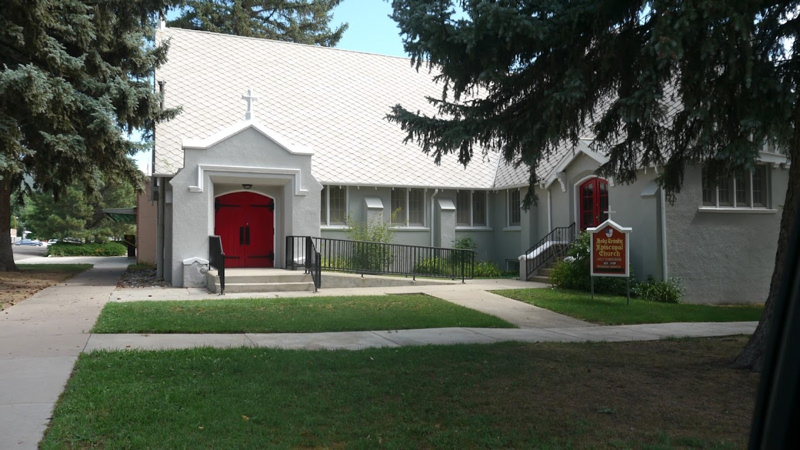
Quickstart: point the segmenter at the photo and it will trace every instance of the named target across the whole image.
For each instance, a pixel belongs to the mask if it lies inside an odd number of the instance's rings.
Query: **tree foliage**
[[[166,57],[166,47],[152,45],[154,14],[180,1],[173,0],[6,0],[0,10],[0,270],[15,270],[8,229],[11,195],[21,200],[24,192],[39,191],[58,195],[75,182],[90,193],[96,190],[103,173],[138,183],[141,175],[130,158],[142,146],[126,138],[134,129],[151,130],[154,121],[169,119],[176,111],[161,111],[159,97],[152,88],[151,73]]]
[[[40,238],[60,238],[70,237],[97,242],[106,242],[109,238],[122,239],[125,234],[133,234],[135,229],[132,224],[116,223],[103,213],[103,208],[128,208],[136,205],[136,197],[133,186],[130,182],[123,180],[114,180],[105,178],[93,194],[87,194],[81,186],[68,186],[57,202],[51,194],[37,192],[30,195],[21,216],[27,229]]]
[[[169,22],[170,26],[262,38],[325,46],[335,46],[341,38],[343,33],[348,28],[346,23],[333,30],[329,26],[332,19],[331,12],[342,0],[189,0],[181,11],[181,15],[176,19]]]
[[[529,168],[531,187],[537,182],[535,169],[565,143],[577,143],[579,136],[592,135],[594,148],[609,158],[597,171],[622,183],[635,181],[638,168],[660,166],[658,182],[671,201],[680,190],[687,165],[704,165],[710,178],[728,177],[733,171],[753,168],[759,153],[767,144],[786,153],[791,165],[773,278],[764,317],[739,364],[759,368],[771,315],[771,298],[776,293],[800,187],[798,168],[800,149],[800,110],[797,99],[799,73],[798,2],[762,0],[621,0],[616,2],[537,0],[393,0],[394,16],[404,36],[404,45],[418,69],[424,64],[436,71],[444,86],[442,98],[430,99],[438,108],[437,116],[424,116],[395,105],[389,118],[407,130],[407,139],[416,141],[438,161],[444,153],[458,153],[459,161],[468,165],[476,152],[499,151],[507,161]],[[524,204],[534,201],[532,188]]]

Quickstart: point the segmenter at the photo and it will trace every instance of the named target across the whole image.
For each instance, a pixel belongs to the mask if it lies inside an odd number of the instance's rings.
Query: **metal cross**
[[[250,120],[252,117],[252,102],[257,101],[258,98],[254,95],[250,89],[247,90],[247,95],[242,95],[242,99],[247,101],[247,103],[246,120]]]
[[[612,213],[616,213],[616,211],[606,210],[608,211],[605,211],[608,220],[611,220],[611,215]]]

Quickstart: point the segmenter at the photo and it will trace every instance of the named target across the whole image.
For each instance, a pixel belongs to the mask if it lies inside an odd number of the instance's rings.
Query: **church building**
[[[525,169],[510,167],[496,153],[477,154],[466,168],[451,154],[438,165],[386,117],[393,105],[433,116],[436,111],[425,98],[439,98],[443,88],[423,66],[417,71],[408,59],[292,43],[165,27],[157,32],[157,40],[169,43],[168,61],[155,73],[156,86],[164,95],[165,108],[181,107],[179,116],[156,127],[153,161],[154,197],[158,214],[156,260],[161,275],[174,286],[202,286],[188,269],[209,258],[209,235],[222,235],[227,267],[286,267],[286,236],[317,236],[347,239],[347,220],[392,222],[395,243],[450,248],[458,238],[471,237],[477,244],[477,259],[496,262],[502,269],[517,270],[521,257],[554,229],[573,225],[579,230],[598,225],[611,213],[615,222],[630,228],[630,262],[637,279],[679,277],[685,289],[684,301],[700,303],[748,303],[765,301],[774,261],[782,202],[788,180],[787,159],[782,155],[764,152],[756,169],[715,187],[703,182],[701,167],[687,167],[684,188],[673,205],[668,203],[654,181],[659,167],[641,167],[637,182],[623,186],[593,173],[606,159],[591,149],[589,136],[574,147],[566,145],[538,168],[537,203],[528,211],[519,207],[528,189]]]

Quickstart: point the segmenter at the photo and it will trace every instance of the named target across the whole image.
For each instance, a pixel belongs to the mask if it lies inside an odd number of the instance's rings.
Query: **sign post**
[[[627,278],[627,304],[630,300],[629,245],[629,234],[632,230],[631,228],[623,227],[609,219],[596,227],[585,229],[591,234],[590,257],[590,271],[592,295],[594,299],[594,276],[621,277]]]

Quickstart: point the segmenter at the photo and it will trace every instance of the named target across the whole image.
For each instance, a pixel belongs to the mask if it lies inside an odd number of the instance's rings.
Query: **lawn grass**
[[[513,325],[501,319],[422,294],[402,295],[252,299],[229,299],[221,300],[107,303],[92,332],[98,333],[289,333],[409,329],[451,327],[513,328]]]
[[[747,340],[743,337],[616,343],[568,343],[437,346],[370,349],[358,351],[312,351],[261,349],[196,349],[157,352],[149,351],[96,352],[81,355],[66,389],[55,409],[52,421],[40,448],[398,448],[745,448],[758,384],[758,374],[730,369],[729,364]]]
[[[626,296],[595,295],[593,300],[590,293],[553,288],[548,289],[529,289],[499,290],[494,293],[586,321],[603,325],[617,325],[651,323],[758,321],[763,311],[763,305],[740,305],[734,306],[712,305],[675,304],[652,302],[634,298],[630,298],[630,304],[626,304]]]

